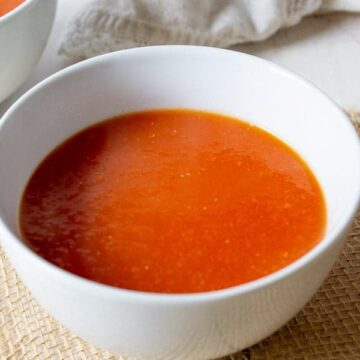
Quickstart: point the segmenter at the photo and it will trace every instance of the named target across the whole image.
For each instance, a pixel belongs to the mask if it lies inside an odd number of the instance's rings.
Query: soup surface
[[[26,0],[0,0],[0,17],[6,14],[24,2]]]
[[[325,229],[326,215],[324,199],[318,182],[304,161],[284,143],[264,130],[244,122],[217,114],[190,110],[155,110],[119,116],[86,129],[75,135],[54,150],[37,168],[25,189],[20,212],[20,226],[23,237],[30,247],[41,256],[60,267],[83,277],[122,288],[163,293],[186,293],[208,291],[229,287],[256,279],[280,269],[302,256],[320,241]]]

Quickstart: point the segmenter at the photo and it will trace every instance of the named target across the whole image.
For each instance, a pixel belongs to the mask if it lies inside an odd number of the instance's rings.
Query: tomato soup
[[[217,114],[190,110],[154,110],[120,116],[103,122],[79,132],[54,150],[39,166],[32,176],[24,192],[20,213],[20,229],[25,242],[39,255],[63,269],[91,280],[121,288],[160,293],[190,293],[222,289],[260,278],[284,267],[302,256],[318,243],[324,234],[326,219],[325,202],[318,182],[305,162],[287,145],[269,133],[248,123]]]
[[[6,14],[11,11],[18,6],[24,2],[26,0],[0,0],[0,17]]]

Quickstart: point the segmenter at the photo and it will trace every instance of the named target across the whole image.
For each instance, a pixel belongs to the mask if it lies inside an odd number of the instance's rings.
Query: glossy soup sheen
[[[26,0],[0,0],[0,17],[6,14],[14,9],[25,1]]]
[[[60,267],[83,277],[122,288],[161,293],[193,293],[226,288],[256,279],[280,269],[302,256],[319,242],[324,233],[326,218],[325,204],[319,184],[307,165],[292,149],[268,132],[244,122],[217,114],[190,110],[156,110],[119,116],[86,129],[72,137],[53,151],[37,168],[26,188],[21,206],[20,225],[23,238],[35,252]]]

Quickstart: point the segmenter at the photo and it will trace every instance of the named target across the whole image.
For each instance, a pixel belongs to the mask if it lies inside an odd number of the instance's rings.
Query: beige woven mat
[[[285,360],[308,359],[360,359],[360,213],[341,255],[327,280],[308,305],[292,320],[273,335],[259,344],[236,355],[232,355],[227,359],[236,360],[281,359]],[[98,349],[75,336],[52,319],[36,302],[22,284],[9,262],[0,248],[0,359],[27,360],[41,360],[45,359],[58,360],[62,359],[77,360],[104,360],[117,360],[122,358]],[[360,114],[351,114],[352,120],[360,121]]]

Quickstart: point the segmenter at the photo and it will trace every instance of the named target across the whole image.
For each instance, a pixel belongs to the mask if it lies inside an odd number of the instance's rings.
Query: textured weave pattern
[[[360,216],[359,214],[341,255],[327,280],[308,305],[292,320],[273,335],[259,344],[238,354],[230,356],[228,360],[245,360],[276,359],[292,360],[315,359],[353,360],[360,359]],[[11,265],[0,248],[0,360],[41,360],[45,359],[58,360],[119,360],[123,358],[98,349],[75,336],[61,326],[46,313],[35,301],[18,278]],[[359,124],[360,114],[350,114],[353,120]]]

